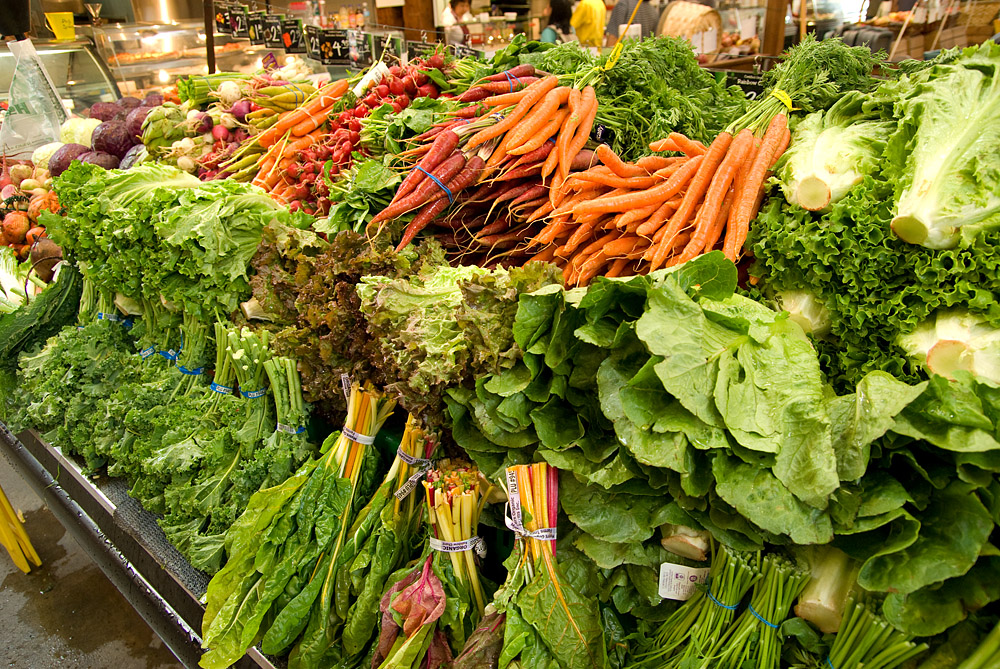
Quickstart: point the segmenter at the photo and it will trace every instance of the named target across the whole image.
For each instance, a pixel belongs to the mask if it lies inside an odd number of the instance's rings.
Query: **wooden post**
[[[807,23],[806,19],[807,11],[807,0],[801,0],[800,4],[799,19],[799,40],[800,42],[804,41],[807,33]]]
[[[785,18],[788,4],[788,0],[767,0],[764,29],[764,38],[762,42],[762,54],[766,56],[776,56],[784,52],[785,26]]]

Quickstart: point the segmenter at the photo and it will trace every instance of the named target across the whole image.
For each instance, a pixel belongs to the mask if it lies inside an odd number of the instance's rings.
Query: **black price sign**
[[[372,64],[372,45],[370,39],[370,34],[357,30],[347,30],[347,35],[350,61],[353,67],[366,67]]]
[[[302,28],[302,23],[300,19],[286,19],[282,21],[282,48],[289,54],[302,54],[306,53],[305,38]]]
[[[615,136],[611,129],[601,124],[594,124],[590,135],[592,139],[599,143],[611,145]]]
[[[249,18],[248,7],[241,5],[235,5],[230,8],[229,18],[231,30],[231,34],[235,37],[240,38],[249,38]]]
[[[325,65],[330,65],[345,64],[350,62],[349,55],[349,47],[347,34],[345,30],[339,29],[325,29],[320,33],[319,44],[320,62]]]
[[[282,29],[283,15],[278,15],[268,14],[264,16],[264,43],[267,48],[283,48],[282,35]]]
[[[413,59],[429,52],[434,52],[439,45],[436,43],[408,41],[406,43],[408,58]]]
[[[465,45],[454,45],[455,56],[458,58],[472,57],[477,58],[481,58],[485,57],[485,52],[471,48]]]
[[[215,32],[222,34],[231,34],[230,17],[230,8],[228,4],[220,2],[214,4],[215,18]]]
[[[320,36],[321,30],[316,26],[308,25],[304,27],[306,55],[309,59],[320,60]]]
[[[735,85],[740,87],[746,96],[748,100],[755,100],[763,94],[764,88],[762,84],[762,79],[763,75],[751,72],[725,71],[727,86]]]
[[[372,35],[373,41],[373,55],[385,62],[391,62],[396,59],[402,59],[403,55],[406,50],[406,45],[405,41],[402,37],[388,34],[380,34],[376,35]]]
[[[248,19],[249,33],[249,38],[252,45],[265,45],[265,34],[264,11],[258,12],[251,12]]]

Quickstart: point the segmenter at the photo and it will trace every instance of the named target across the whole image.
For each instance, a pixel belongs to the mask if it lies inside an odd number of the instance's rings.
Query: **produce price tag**
[[[750,72],[728,71],[724,73],[727,86],[736,85],[743,91],[748,100],[754,100],[762,95],[764,88],[762,84],[763,75]]]
[[[276,431],[281,432],[288,434],[295,435],[305,432],[305,426],[294,427],[280,423],[276,423]]]
[[[98,320],[106,320],[116,322],[120,320],[120,318],[117,314],[111,313],[106,313],[100,312],[96,315]]]
[[[252,45],[265,45],[265,33],[264,18],[265,12],[261,11],[249,13],[248,26],[249,38]]]
[[[694,568],[672,563],[662,563],[660,568],[659,585],[659,595],[666,599],[685,601],[689,599],[694,593],[698,584],[706,583],[710,568]]]
[[[453,45],[456,58],[463,58],[467,57],[478,58],[485,58],[485,51],[477,50],[465,45]]]
[[[474,536],[469,539],[456,542],[445,542],[433,537],[429,538],[430,547],[434,550],[439,552],[452,553],[463,552],[471,550],[475,550],[476,554],[482,558],[486,556],[486,549],[485,544],[481,537]]]
[[[284,14],[266,14],[264,17],[264,43],[267,48],[283,48],[282,35],[282,23],[284,19]]]
[[[395,497],[399,500],[405,499],[417,486],[419,482],[433,466],[433,461],[414,457],[398,449],[397,454],[402,461],[411,466],[418,466],[418,470],[408,478],[400,488],[394,493]]]
[[[371,43],[369,39],[369,34],[358,30],[346,30],[349,49],[349,56],[352,66],[360,68],[370,66],[372,63]]]
[[[244,5],[231,5],[229,16],[232,33],[234,37],[243,38],[249,38],[249,15],[248,8]]]
[[[506,526],[520,538],[530,538],[542,541],[555,541],[557,537],[557,528],[542,528],[532,531],[526,530],[523,525],[523,517],[516,474],[514,470],[508,468],[505,473],[506,477],[508,496],[508,502],[506,506],[504,520]]]
[[[139,352],[143,360],[147,359],[156,353],[155,347],[151,346]]]
[[[341,64],[345,64],[349,62],[349,49],[346,30],[338,29],[323,29],[320,35],[319,50],[321,63],[326,65]]]
[[[281,41],[282,39],[282,48],[289,54],[303,54],[306,52],[305,39],[302,28],[302,23],[300,19],[286,19],[281,22],[282,30]]]
[[[225,386],[214,382],[212,382],[210,386],[211,390],[219,394],[225,395],[229,395],[233,393],[233,388],[229,386]]]
[[[279,68],[279,65],[276,57],[272,52],[268,52],[262,59],[262,65],[265,72],[270,72]]]
[[[376,437],[362,434],[344,426],[342,433],[345,437],[354,442],[363,445],[370,445],[374,443]]]
[[[320,38],[321,30],[318,26],[308,25],[304,29],[305,35],[306,57],[315,60],[320,60]]]
[[[349,375],[345,373],[341,375],[340,379],[343,392],[346,400],[350,401],[351,388],[353,384],[351,379]]]
[[[593,126],[591,134],[591,138],[600,143],[608,144],[610,146],[614,138],[614,132],[609,128],[604,125],[595,123]]]
[[[228,3],[216,2],[214,6],[215,10],[215,29],[217,33],[224,34],[231,34],[230,15],[230,9]]]
[[[266,388],[262,388],[257,390],[251,391],[240,391],[244,398],[251,399],[257,399],[263,397],[266,393]]]

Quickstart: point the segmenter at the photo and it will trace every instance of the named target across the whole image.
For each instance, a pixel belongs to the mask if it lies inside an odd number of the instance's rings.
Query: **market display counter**
[[[101,476],[93,480],[85,476],[77,465],[57,448],[45,443],[33,429],[14,435],[0,422],[0,450],[19,474],[35,491],[60,522],[185,667],[196,667],[202,652],[200,631],[204,609],[199,600],[204,595],[209,579],[207,575],[191,567],[165,537],[154,516],[128,495],[128,485],[124,480]],[[245,669],[260,667],[274,669],[274,665],[253,647],[236,666]]]

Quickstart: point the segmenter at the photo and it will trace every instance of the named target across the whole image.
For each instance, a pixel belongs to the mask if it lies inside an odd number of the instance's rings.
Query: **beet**
[[[89,152],[89,148],[81,144],[68,143],[56,150],[49,159],[48,167],[51,177],[57,177],[68,168],[73,160],[78,158],[82,154]]]
[[[151,92],[146,95],[143,101],[143,106],[152,107],[159,106],[163,104],[164,98],[162,94],[157,92]]]
[[[120,162],[117,156],[101,151],[90,151],[79,156],[80,162],[84,163],[97,165],[105,169],[115,169],[119,167]]]
[[[125,155],[122,159],[119,165],[119,169],[129,169],[147,158],[147,154],[146,147],[140,143],[132,147]]]
[[[137,98],[129,96],[120,97],[116,104],[123,110],[129,111],[142,105],[143,101]]]
[[[138,140],[129,131],[124,121],[113,121],[104,122],[95,129],[92,138],[92,145],[95,151],[111,154],[121,159]]]
[[[98,119],[102,121],[109,121],[113,119],[122,112],[122,108],[115,103],[103,102],[96,102],[90,109],[89,117]]]
[[[142,124],[146,117],[152,109],[152,107],[140,106],[130,111],[126,117],[125,122],[126,128],[132,137],[137,140],[141,139],[142,131]]]

